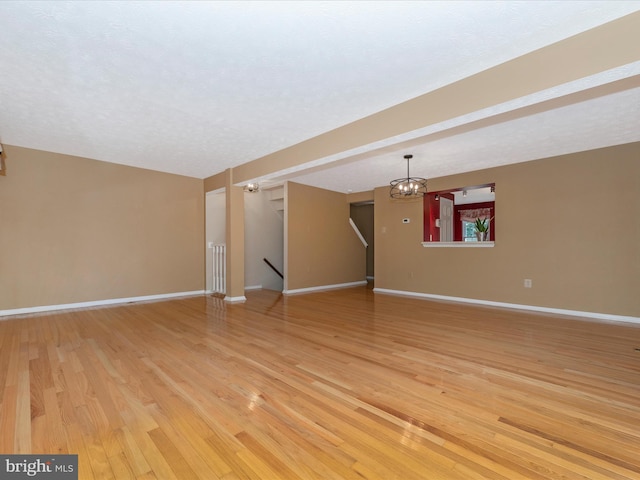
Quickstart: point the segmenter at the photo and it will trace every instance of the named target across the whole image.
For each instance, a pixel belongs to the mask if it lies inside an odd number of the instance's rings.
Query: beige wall
[[[52,305],[202,290],[204,286],[204,191],[202,180],[24,148],[6,146],[8,175],[0,180],[0,310]]]
[[[391,202],[386,187],[375,189],[375,272],[377,288],[618,315],[640,316],[640,221],[640,143],[636,143],[429,180],[430,191],[496,182],[497,240],[495,248],[471,249],[427,248],[422,247],[422,203]],[[0,310],[200,290],[204,289],[204,190],[202,180],[6,145],[9,175],[0,179]],[[361,281],[365,275],[364,249],[348,224],[349,206],[347,195],[292,183],[287,186],[288,290]],[[523,289],[523,278],[533,279],[533,289]],[[408,216],[412,223],[401,223]]]
[[[422,202],[405,203],[389,200],[387,186],[375,190],[376,288],[388,289],[625,316],[640,316],[640,197],[640,142],[436,179],[428,182],[431,191],[496,182],[496,242],[494,248],[426,248],[422,247]],[[533,289],[522,288],[524,278],[533,279]],[[411,224],[401,224],[403,217],[411,217]]]
[[[229,168],[226,172],[226,180],[225,197],[226,212],[225,216],[226,224],[225,240],[226,248],[226,294],[225,299],[232,301],[239,301],[244,300],[244,276],[245,246],[244,213],[244,193],[242,188],[237,186],[233,186],[233,170]]]
[[[294,183],[288,181],[286,193],[286,253],[287,257],[285,277],[287,290],[291,290],[364,281],[366,265],[365,248],[351,227],[349,221],[349,205],[344,194]]]

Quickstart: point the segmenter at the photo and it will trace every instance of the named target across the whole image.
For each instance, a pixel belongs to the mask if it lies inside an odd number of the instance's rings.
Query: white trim
[[[423,247],[431,247],[429,248],[437,247],[460,248],[483,248],[490,248],[494,247],[494,241],[474,242],[461,242],[463,241],[455,242],[444,242],[434,241],[432,242],[421,242]]]
[[[347,288],[366,285],[368,281],[364,280],[362,281],[352,282],[339,284],[319,286],[288,290],[283,290],[283,295],[289,295],[322,291],[337,289]]]
[[[640,317],[627,316],[563,309],[545,307],[483,300],[423,293],[415,292],[394,290],[378,288],[373,288],[374,293],[379,293],[403,296],[416,297],[426,299],[476,304],[503,308],[507,308],[540,312],[579,317],[591,318],[601,320],[632,323],[636,323],[640,324]]]
[[[356,234],[366,249],[368,246],[368,244],[363,236],[355,223],[352,219],[353,218],[349,218],[349,222],[353,229]]]
[[[256,290],[260,290],[262,289],[262,285],[256,285],[252,286],[246,286],[244,287],[245,291]]]
[[[289,226],[289,210],[288,206],[289,196],[288,197],[289,182],[285,180],[283,187],[284,202],[283,223],[283,277],[283,291],[286,291],[288,287],[288,248]]]
[[[102,300],[76,303],[42,306],[20,308],[16,309],[0,310],[0,317],[7,316],[28,314],[62,310],[74,309],[130,303],[159,300],[178,297],[192,296],[206,294],[205,290],[196,290],[198,291],[181,292],[153,295]]]
[[[243,303],[246,301],[246,297],[244,295],[242,296],[231,297],[227,296],[224,297],[224,301],[230,303]]]

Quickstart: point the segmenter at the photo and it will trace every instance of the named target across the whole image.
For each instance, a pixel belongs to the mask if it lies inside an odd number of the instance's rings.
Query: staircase
[[[265,194],[267,194],[270,201],[269,203],[272,208],[279,214],[281,218],[284,218],[284,187],[285,186],[281,185],[270,189],[265,189]]]

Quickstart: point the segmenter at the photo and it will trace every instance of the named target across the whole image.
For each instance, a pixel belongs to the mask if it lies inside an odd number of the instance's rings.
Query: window
[[[463,241],[468,242],[473,241],[477,241],[477,239],[475,233],[475,227],[473,222],[463,221],[462,220]]]
[[[462,219],[462,241],[467,242],[477,242],[478,240],[476,233],[475,222],[467,221]],[[491,232],[491,225],[490,227],[491,220],[488,218],[486,223],[489,230],[487,231]],[[491,240],[490,234],[486,240]]]

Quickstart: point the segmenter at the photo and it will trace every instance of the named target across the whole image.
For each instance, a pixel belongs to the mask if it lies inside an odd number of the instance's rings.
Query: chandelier
[[[257,183],[247,183],[249,184],[245,185],[244,190],[246,192],[253,193],[259,191],[259,184]]]
[[[412,198],[423,197],[427,192],[427,181],[425,178],[415,177],[411,177],[409,173],[409,161],[414,156],[409,154],[403,156],[407,161],[407,176],[404,178],[395,179],[390,182],[390,198]]]

